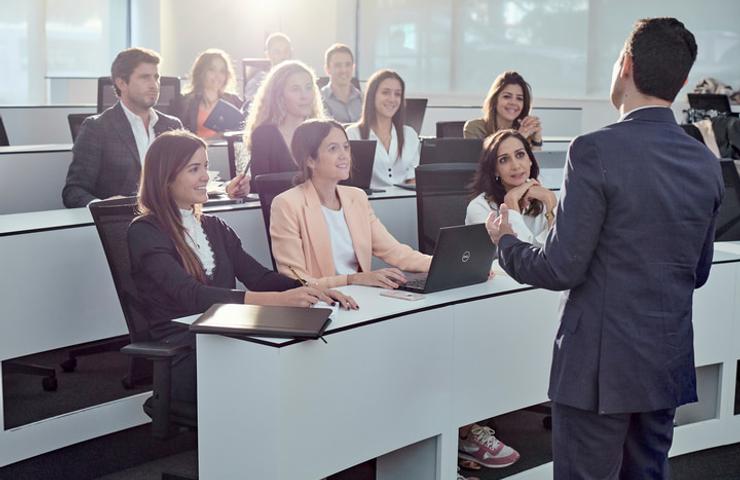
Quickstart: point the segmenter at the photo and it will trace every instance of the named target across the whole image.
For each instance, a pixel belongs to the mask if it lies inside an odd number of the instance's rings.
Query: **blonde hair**
[[[312,81],[314,94],[314,99],[311,113],[308,118],[314,118],[321,119],[325,118],[321,95],[316,83],[316,75],[312,69],[300,61],[291,60],[283,62],[270,71],[261,84],[253,100],[246,123],[243,140],[246,147],[251,149],[251,137],[254,130],[261,125],[269,123],[279,125],[285,120],[286,112],[283,103],[283,92],[289,77],[298,73],[305,73],[309,75]]]
[[[200,53],[194,62],[189,75],[189,84],[184,88],[183,95],[192,92],[199,94],[204,91],[204,77],[213,60],[217,58],[223,61],[226,66],[227,73],[225,85],[219,93],[219,98],[225,92],[235,94],[236,90],[236,77],[230,57],[226,52],[220,49],[212,48]]]

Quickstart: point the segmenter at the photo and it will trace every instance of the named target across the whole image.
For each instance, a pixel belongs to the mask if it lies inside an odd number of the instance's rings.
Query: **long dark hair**
[[[362,139],[369,139],[370,128],[377,123],[377,111],[375,105],[375,99],[379,86],[383,80],[391,78],[398,80],[401,85],[401,100],[399,108],[392,118],[392,123],[397,132],[398,146],[398,156],[402,154],[404,142],[405,106],[405,83],[398,73],[392,70],[385,69],[375,72],[368,81],[364,97],[362,113],[360,120],[357,124]]]
[[[500,95],[505,87],[512,84],[521,86],[523,93],[523,109],[510,128],[519,129],[522,119],[529,115],[530,111],[532,94],[530,85],[526,82],[520,74],[514,71],[506,71],[497,76],[490,88],[483,105],[483,113],[487,131],[491,134],[496,133],[499,129],[496,119],[496,106]]]
[[[483,193],[487,201],[492,202],[499,206],[504,202],[506,190],[497,175],[497,160],[499,148],[502,142],[508,138],[513,137],[520,141],[532,163],[529,178],[537,180],[539,173],[539,167],[530,145],[524,136],[514,129],[507,129],[499,131],[485,139],[477,170],[469,187],[471,191],[470,199],[472,199]],[[535,216],[542,212],[543,207],[541,202],[534,200],[524,214]]]
[[[300,172],[295,180],[295,184],[302,183],[311,178],[312,172],[308,165],[308,158],[318,159],[318,150],[322,142],[329,134],[331,130],[335,128],[340,130],[347,136],[343,126],[338,122],[331,120],[310,119],[305,121],[300,125],[295,130],[291,144],[291,152],[295,162],[299,168]]]
[[[141,177],[138,201],[138,209],[141,216],[153,218],[172,240],[185,268],[188,273],[203,283],[206,281],[203,267],[197,255],[186,241],[186,232],[178,206],[171,194],[170,186],[177,176],[186,166],[198,149],[208,147],[204,141],[190,132],[182,130],[164,132],[154,140],[147,151]],[[200,219],[200,206],[196,205],[195,210],[196,218]]]

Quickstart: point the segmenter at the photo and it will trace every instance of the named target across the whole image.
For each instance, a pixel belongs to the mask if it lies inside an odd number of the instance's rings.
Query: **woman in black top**
[[[252,178],[264,174],[299,170],[293,159],[289,148],[296,128],[308,118],[324,118],[323,104],[314,73],[308,66],[298,61],[285,61],[271,70],[261,85],[251,105],[244,133],[244,143],[250,153]]]
[[[174,318],[201,313],[216,303],[245,303],[257,305],[278,305],[308,307],[319,301],[333,303],[336,299],[346,308],[356,308],[355,301],[337,291],[301,286],[297,281],[265,268],[244,251],[237,235],[220,218],[201,214],[199,206],[207,200],[206,186],[208,182],[206,144],[201,139],[186,131],[173,131],[161,135],[152,144],[147,153],[140,184],[139,201],[140,216],[133,221],[128,230],[128,240],[133,278],[150,324],[150,333],[153,339],[175,344],[195,345],[194,336],[185,325],[170,321]],[[192,351],[175,360],[173,368],[173,398],[194,402],[196,397],[195,376],[195,357]],[[239,280],[250,290],[245,292],[237,289],[235,279]]]

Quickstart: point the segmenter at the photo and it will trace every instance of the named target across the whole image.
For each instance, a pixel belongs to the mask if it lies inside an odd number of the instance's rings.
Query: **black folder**
[[[260,306],[236,304],[214,304],[190,326],[190,330],[196,333],[234,335],[254,337],[273,337],[286,338],[317,339],[321,337],[330,322],[329,317],[333,310],[326,308],[310,308],[271,306]]]
[[[239,130],[243,127],[244,116],[243,112],[229,102],[219,99],[212,111],[205,121],[203,125],[207,128],[218,132],[222,132],[232,130]]]

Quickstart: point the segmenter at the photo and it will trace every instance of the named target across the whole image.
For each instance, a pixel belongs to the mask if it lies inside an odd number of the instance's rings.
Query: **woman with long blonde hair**
[[[270,71],[260,87],[250,108],[244,135],[244,142],[251,155],[251,171],[252,177],[262,174],[297,170],[289,148],[296,128],[305,120],[311,118],[324,119],[323,103],[316,82],[316,75],[310,67],[299,61],[285,61]]]

